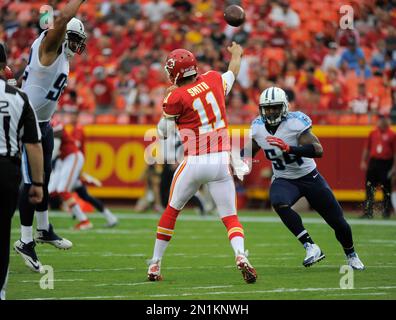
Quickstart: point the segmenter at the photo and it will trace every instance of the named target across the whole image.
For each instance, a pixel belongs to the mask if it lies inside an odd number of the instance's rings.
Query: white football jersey
[[[297,111],[298,112],[289,112],[284,120],[281,122],[274,135],[268,132],[262,119],[260,116],[253,121],[251,127],[251,136],[263,150],[267,159],[271,160],[275,179],[276,178],[297,179],[313,171],[316,167],[316,163],[312,158],[300,157],[291,154],[283,153],[278,147],[270,145],[266,140],[266,136],[274,136],[281,139],[290,146],[298,146],[298,139],[301,134],[312,126],[312,121],[308,116],[301,112]]]
[[[36,113],[39,122],[49,121],[56,109],[59,97],[67,83],[67,79],[69,72],[69,62],[65,53],[65,49],[66,41],[62,46],[62,52],[50,66],[44,66],[40,63],[39,56],[39,48],[42,41],[45,36],[46,30],[33,42],[30,53],[29,62],[25,70],[22,84],[22,88],[27,94]]]

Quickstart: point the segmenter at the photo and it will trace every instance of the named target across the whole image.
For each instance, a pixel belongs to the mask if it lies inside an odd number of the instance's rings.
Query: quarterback
[[[316,164],[313,158],[321,158],[324,150],[317,137],[311,132],[312,122],[308,116],[301,112],[288,112],[289,105],[285,91],[277,87],[270,87],[262,92],[259,103],[259,110],[260,116],[253,121],[251,127],[251,139],[248,145],[240,152],[247,162],[262,148],[266,157],[272,162],[273,176],[270,188],[270,200],[271,204],[286,226],[302,244],[306,251],[306,256],[303,262],[304,267],[308,267],[325,258],[325,255],[309,234],[303,225],[300,215],[291,208],[301,197],[305,197],[313,209],[318,212],[333,230],[346,255],[348,264],[354,269],[363,270],[364,266],[354,249],[351,228],[345,219],[340,205],[335,198],[331,189],[326,181],[316,169]]]
[[[231,54],[231,59],[227,73],[221,74],[213,70],[199,75],[197,69],[197,61],[192,53],[183,49],[178,49],[171,52],[166,61],[165,69],[173,86],[169,89],[163,104],[163,117],[157,126],[160,137],[165,138],[178,127],[186,156],[175,171],[170,191],[169,202],[158,224],[156,240],[152,259],[149,261],[148,276],[149,281],[157,281],[162,279],[161,270],[161,260],[170,240],[173,236],[176,220],[180,212],[189,200],[199,189],[201,185],[208,184],[209,191],[216,205],[221,219],[227,230],[229,240],[234,251],[237,268],[241,270],[244,280],[248,283],[254,283],[257,277],[256,272],[248,260],[244,247],[244,230],[238,219],[235,203],[235,187],[233,177],[229,168],[231,148],[227,128],[225,101],[225,96],[229,93],[239,71],[243,49],[234,42],[228,49]]]

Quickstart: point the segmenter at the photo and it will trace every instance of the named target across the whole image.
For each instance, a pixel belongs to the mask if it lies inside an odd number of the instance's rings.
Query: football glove
[[[268,136],[266,139],[266,140],[270,145],[275,146],[281,149],[281,151],[288,153],[290,152],[290,146],[281,139],[273,136]]]
[[[231,154],[231,165],[233,169],[234,173],[238,178],[241,181],[243,181],[245,175],[246,175],[250,172],[251,168],[249,165],[249,161],[246,159],[241,159],[239,156],[232,153]]]

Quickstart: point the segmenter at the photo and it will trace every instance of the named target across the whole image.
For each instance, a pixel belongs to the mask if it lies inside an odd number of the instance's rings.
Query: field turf
[[[95,229],[75,232],[72,228],[75,222],[67,214],[58,212],[51,213],[50,218],[58,234],[72,241],[75,247],[68,251],[61,251],[49,245],[37,245],[36,251],[42,263],[54,267],[54,289],[41,289],[39,285],[42,274],[31,272],[12,249],[7,299],[131,299],[135,300],[178,299],[254,300],[260,299],[396,299],[396,220],[383,221],[380,217],[370,221],[358,219],[356,215],[346,215],[352,227],[357,251],[367,270],[354,273],[354,289],[340,289],[340,267],[345,264],[344,254],[332,231],[316,213],[303,214],[303,220],[312,237],[326,255],[325,259],[310,268],[305,268],[301,265],[306,252],[273,212],[242,211],[239,215],[245,229],[246,245],[251,263],[256,267],[259,277],[255,284],[246,284],[235,266],[233,253],[226,235],[225,228],[216,216],[200,217],[192,210],[183,212],[176,225],[175,234],[162,262],[162,273],[165,281],[153,283],[146,280],[146,260],[151,257],[155,238],[156,225],[160,216],[156,214],[132,214],[122,210],[114,210],[120,219],[119,225],[112,229],[103,228],[104,220],[98,213],[90,215]],[[19,216],[14,216],[12,233],[12,243],[19,238]]]

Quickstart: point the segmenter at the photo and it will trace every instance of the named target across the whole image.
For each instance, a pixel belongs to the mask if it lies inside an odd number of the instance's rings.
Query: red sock
[[[177,217],[180,211],[173,208],[172,208],[169,204],[163,213],[157,227],[157,239],[161,240],[170,241],[171,238],[174,232],[174,229]]]
[[[68,201],[72,198],[72,194],[69,192],[60,192],[59,195],[63,201]]]
[[[232,215],[222,218],[222,220],[228,232],[228,236],[229,240],[237,236],[244,238],[244,233],[242,225],[240,223],[237,215]]]

